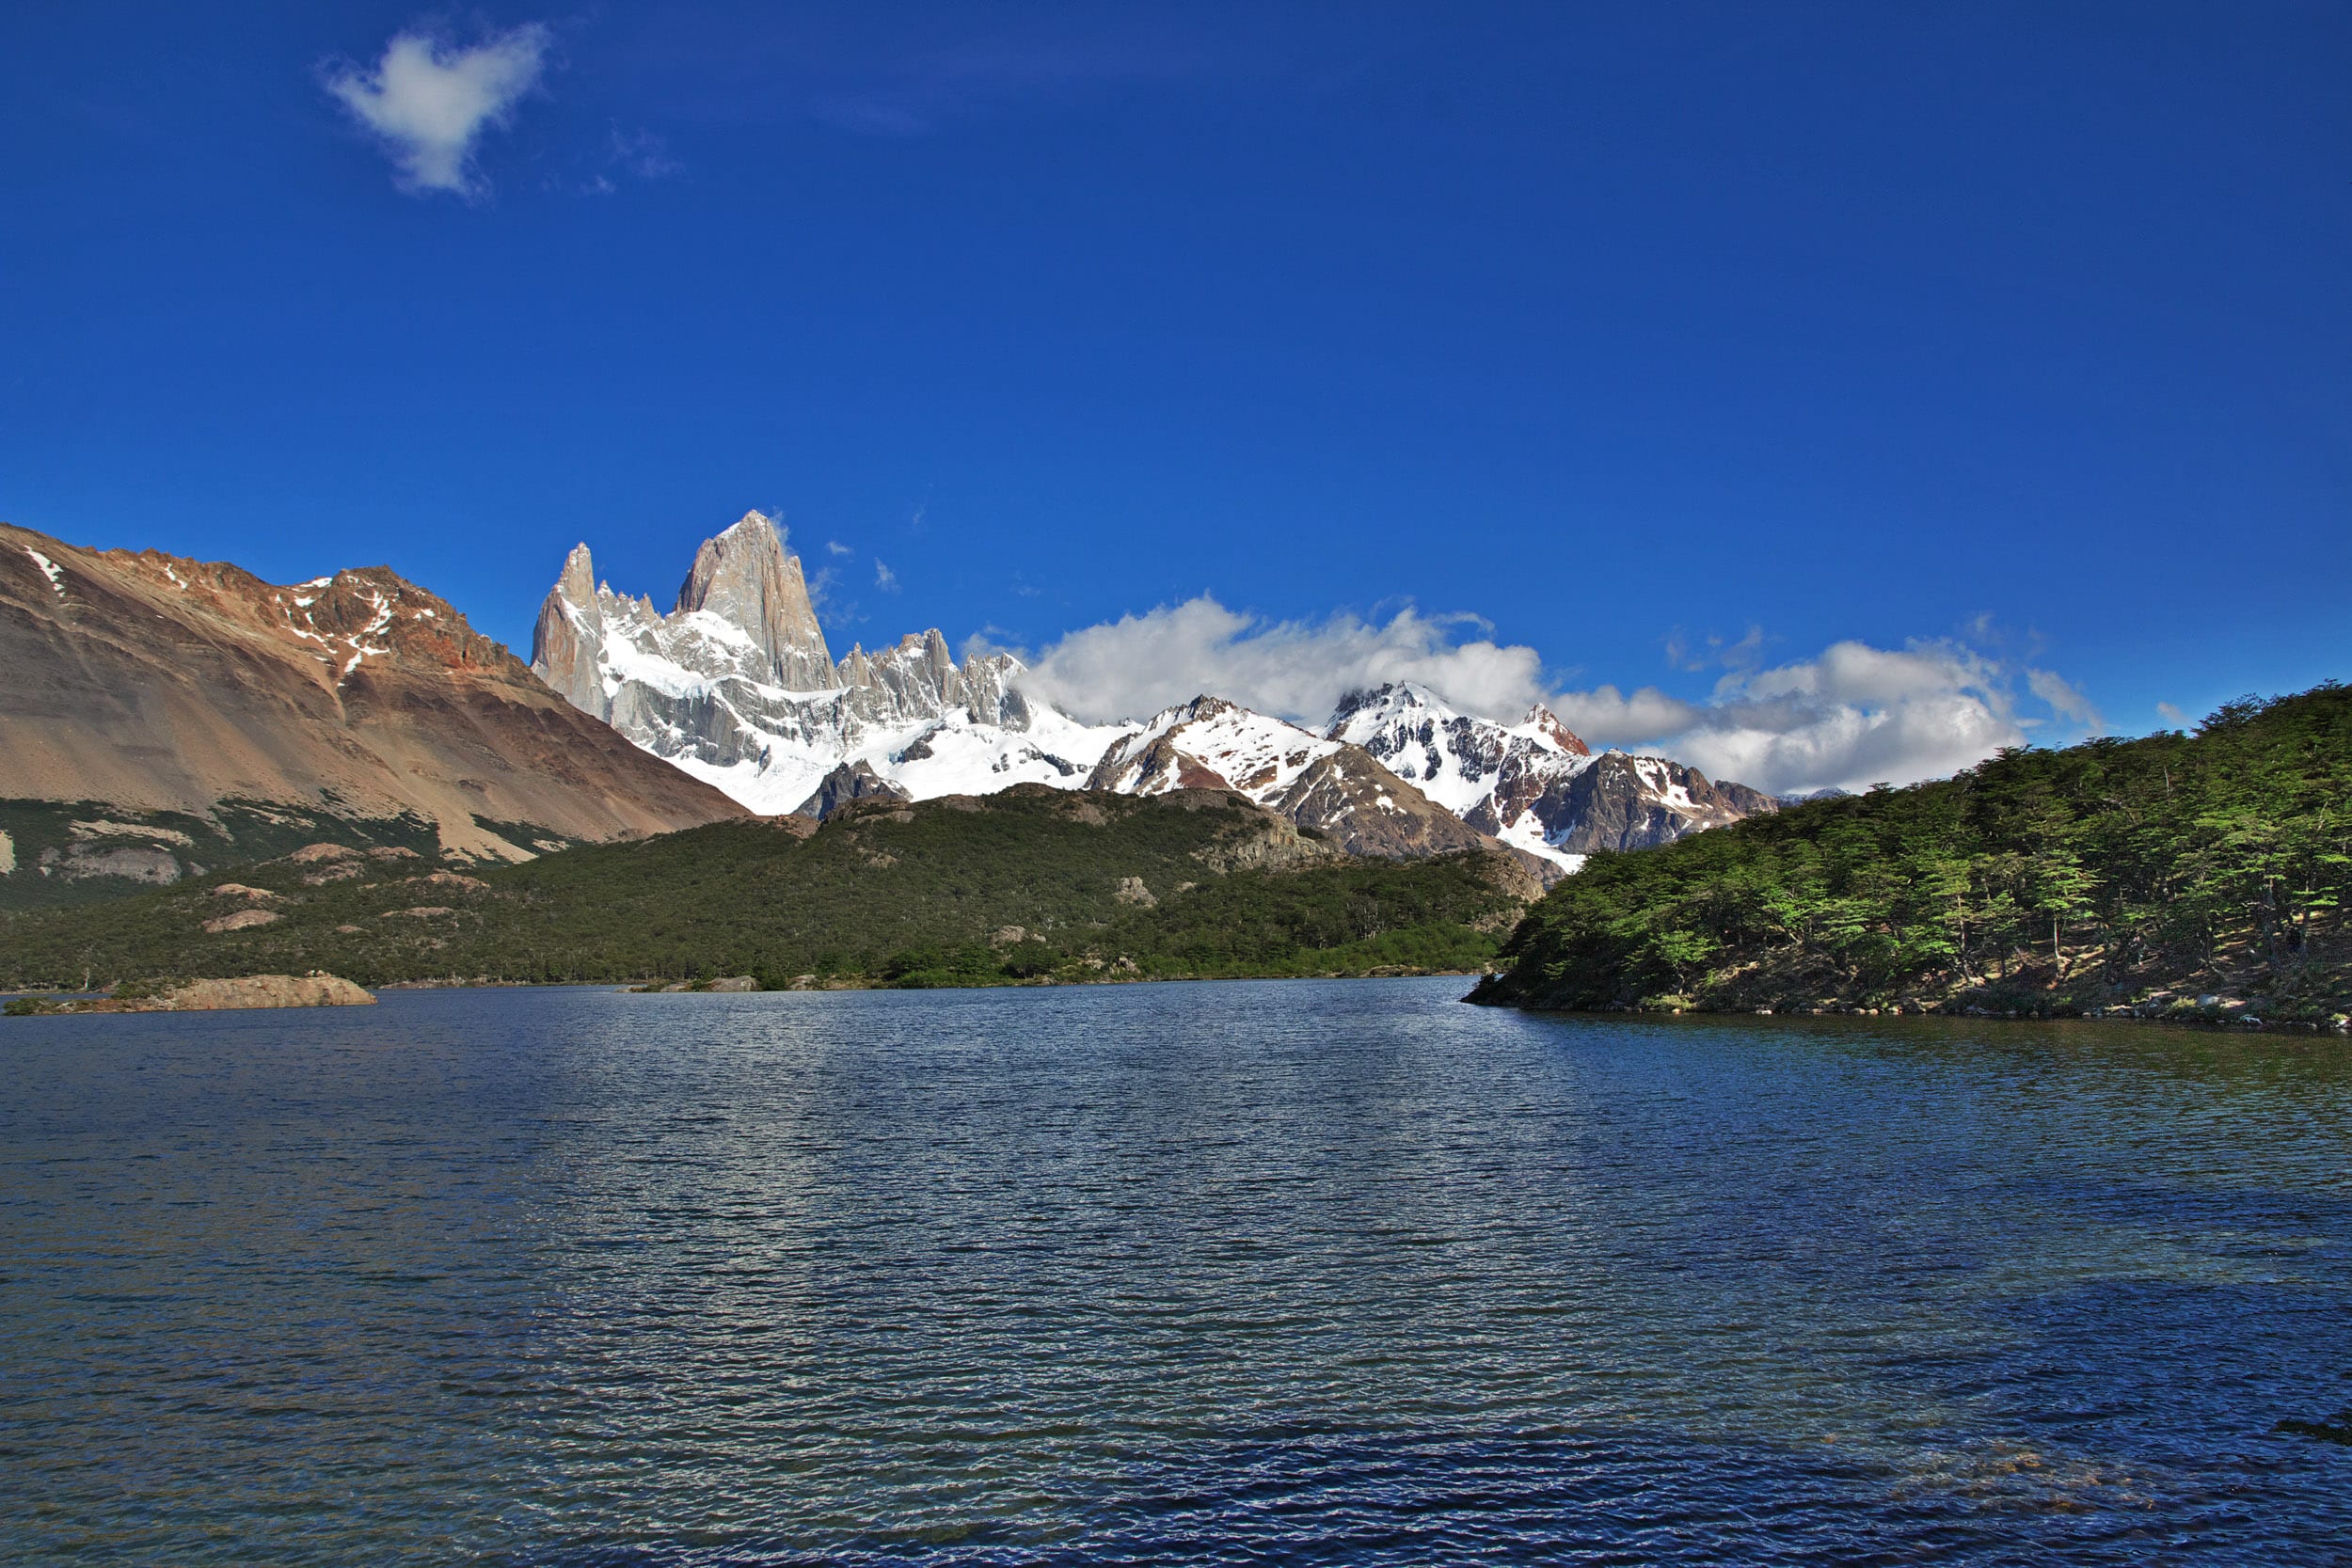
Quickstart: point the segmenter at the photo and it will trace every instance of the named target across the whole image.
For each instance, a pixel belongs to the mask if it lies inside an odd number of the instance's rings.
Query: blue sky
[[[0,516],[72,540],[233,560],[280,581],[386,561],[518,646],[567,546],[584,537],[614,585],[669,600],[696,542],[755,505],[781,514],[843,647],[930,626],[1043,654],[1064,679],[1238,682],[1274,664],[1452,672],[1489,707],[1536,688],[1605,738],[1685,737],[1702,759],[1797,784],[1932,771],[1998,737],[2142,731],[2233,695],[2352,674],[2352,10],[2339,5],[627,6],[428,13],[405,5],[165,7],[28,3],[0,13]],[[398,38],[477,98],[397,103],[386,51]]]

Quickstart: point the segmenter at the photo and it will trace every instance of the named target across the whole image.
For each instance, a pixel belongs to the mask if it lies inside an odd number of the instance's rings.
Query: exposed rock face
[[[784,551],[780,535],[770,519],[753,511],[725,531],[703,543],[677,597],[674,615],[691,618],[707,615],[729,627],[749,631],[761,672],[770,683],[793,689],[821,689],[832,684],[833,660],[815,614],[799,560]]]
[[[649,758],[548,690],[503,648],[473,632],[451,606],[382,567],[357,569],[293,587],[273,586],[233,566],[147,553],[85,550],[27,531],[0,525],[0,800],[102,803],[210,816],[227,801],[275,803],[305,813],[419,820],[452,851],[515,859],[533,852],[484,823],[523,824],[561,840],[600,839],[694,826],[739,812],[724,796]],[[170,881],[183,873],[173,844],[152,826],[84,822],[91,837],[57,846],[58,872]]]
[[[914,799],[903,787],[876,774],[866,762],[844,763],[828,774],[816,792],[797,808],[795,814],[825,820],[848,801],[874,799],[907,800]]]
[[[1712,783],[1697,770],[1669,759],[1608,752],[1597,756],[1540,704],[1515,726],[1455,712],[1426,688],[1399,683],[1351,695],[1340,705],[1326,731],[1333,738],[1354,741],[1474,828],[1571,871],[1593,850],[1645,847],[1778,807],[1772,799],[1740,784]]]
[[[1698,770],[1666,759],[1608,752],[1593,759],[1590,767],[1532,791],[1521,785],[1517,792],[1501,791],[1488,808],[1509,809],[1513,800],[1524,799],[1524,810],[1541,824],[1546,843],[1569,853],[1645,847],[1668,842],[1692,832],[1779,809],[1775,799],[1738,784],[1712,784]]]
[[[1010,684],[1022,666],[1007,655],[981,655],[958,665],[936,628],[871,654],[859,645],[833,662],[796,558],[787,553],[773,522],[755,511],[704,546],[670,613],[596,583],[587,546],[574,548],[540,612],[532,666],[551,688],[645,749],[765,813],[795,810],[839,765],[859,764],[918,798],[997,788],[1021,781],[1075,784],[1121,727],[1089,727],[1029,703]]]
[[[532,671],[552,689],[582,711],[600,714],[603,705],[601,673],[596,661],[605,632],[589,548],[583,542],[568,554],[556,586],[543,604],[534,631]]]
[[[1389,770],[1358,746],[1343,745],[1312,763],[1269,804],[1295,821],[1324,832],[1352,853],[1404,860],[1496,847],[1490,835],[1459,819]]]
[[[126,843],[119,839],[86,837],[77,833],[75,842],[43,849],[35,867],[40,875],[65,882],[107,879],[150,885],[167,885],[180,879],[183,862],[168,840]],[[105,827],[113,824],[75,824],[73,828]]]

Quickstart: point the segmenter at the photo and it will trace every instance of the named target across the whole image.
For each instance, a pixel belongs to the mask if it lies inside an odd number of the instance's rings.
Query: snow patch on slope
[[[66,595],[62,569],[54,562],[40,550],[25,546],[25,552],[48,578],[53,589],[62,600]]]

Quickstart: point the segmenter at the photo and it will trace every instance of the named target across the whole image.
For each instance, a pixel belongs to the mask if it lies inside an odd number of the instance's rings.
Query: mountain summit
[[[786,813],[826,799],[819,787],[842,765],[859,762],[918,796],[988,792],[1019,782],[1079,783],[1120,728],[1094,728],[1033,705],[1010,686],[1022,666],[1008,655],[981,655],[958,665],[936,627],[870,654],[860,645],[834,661],[809,597],[803,569],[770,518],[755,511],[701,545],[673,610],[664,616],[644,597],[629,598],[596,581],[586,544],[571,551],[538,616],[532,667],[548,686],[647,750],[764,813]]]
[[[1534,705],[1518,723],[1506,725],[1453,709],[1436,692],[1411,683],[1393,683],[1343,698],[1325,729],[1329,737],[1356,744],[1474,828],[1572,871],[1594,850],[1645,847],[1778,807],[1774,800],[1741,784],[1711,783],[1698,770],[1666,758],[1607,751],[1597,755],[1542,704]]]
[[[833,661],[815,612],[798,558],[787,553],[774,521],[755,510],[701,546],[677,598],[673,616],[710,616],[751,636],[755,652],[764,660],[771,683],[791,689],[818,689],[832,684]]]

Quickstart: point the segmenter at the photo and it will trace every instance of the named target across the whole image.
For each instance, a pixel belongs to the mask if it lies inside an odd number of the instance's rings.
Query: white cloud
[[[894,593],[898,591],[899,585],[897,574],[877,557],[875,561],[875,586],[882,591]]]
[[[1831,785],[1858,790],[1879,781],[1899,784],[1949,774],[1983,760],[2003,747],[2026,744],[2028,726],[2044,721],[2020,715],[2015,684],[2019,673],[1961,642],[1915,640],[1898,651],[1853,641],[1836,643],[1811,659],[1724,675],[1706,704],[1687,704],[1648,688],[1624,698],[1613,688],[1560,694],[1552,705],[1588,741],[1669,754],[1710,775],[1774,792],[1806,791]],[[2028,691],[2059,721],[2096,729],[2097,714],[2070,684],[2045,671],[2024,673]]]
[[[1140,716],[1204,692],[1308,722],[1320,724],[1345,691],[1394,680],[1419,681],[1474,709],[1519,715],[1541,693],[1540,658],[1530,647],[1501,647],[1487,640],[1455,644],[1452,635],[1469,617],[1428,617],[1406,609],[1383,626],[1345,614],[1320,623],[1260,621],[1204,596],[1071,633],[1037,657],[1023,687],[1089,720]]]
[[[1612,684],[1591,689],[1553,694],[1547,704],[1573,731],[1598,743],[1612,736],[1645,736],[1680,731],[1696,723],[1703,710],[1652,688],[1642,688],[1628,697]]]
[[[506,124],[516,104],[539,79],[551,36],[547,26],[530,23],[463,49],[423,31],[405,31],[392,38],[373,70],[343,63],[326,71],[325,87],[385,145],[398,170],[397,184],[410,193],[446,191],[469,198],[480,197],[485,187],[472,166],[473,148],[486,127]]]
[[[837,541],[826,541],[825,549],[833,556],[837,558],[851,556],[854,552],[851,547]]]
[[[1703,702],[1645,687],[1628,693],[1612,684],[1544,696],[1543,663],[1535,649],[1458,635],[1486,627],[1473,617],[1427,615],[1407,608],[1384,624],[1343,614],[1317,622],[1263,622],[1205,596],[1071,632],[1033,657],[1022,687],[1086,719],[1138,718],[1204,691],[1316,726],[1345,691],[1394,680],[1421,682],[1467,711],[1514,721],[1540,699],[1591,743],[1674,756],[1709,774],[1774,792],[1910,783],[1972,767],[2004,746],[2025,745],[2031,726],[2053,722],[2099,731],[2099,714],[2072,684],[2047,671],[2019,669],[1958,641],[1915,641],[1898,650],[1842,641],[1811,658],[1755,669],[1748,662],[1764,640],[1755,631],[1719,653],[1738,656]]]
[[[2175,728],[2185,728],[2187,723],[2187,716],[2184,709],[2173,704],[2160,701],[2155,705],[2156,711],[2169,726]]]

